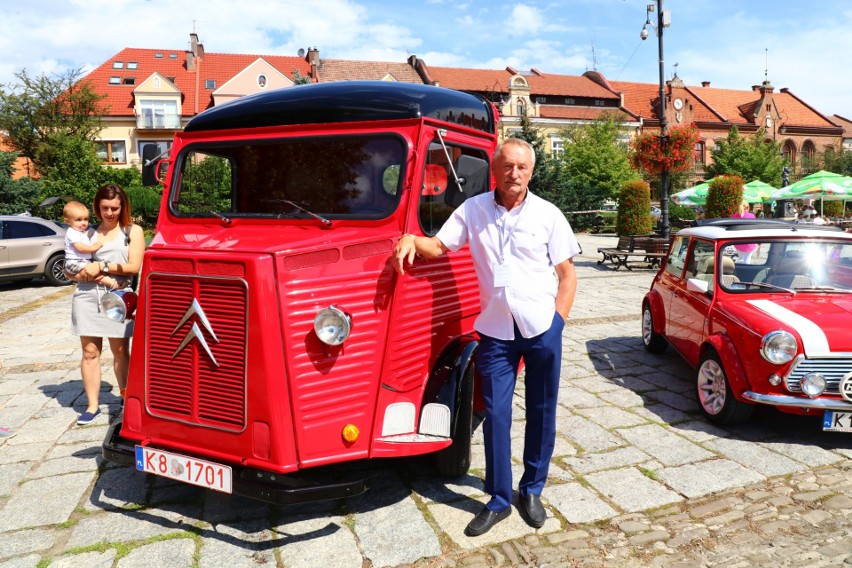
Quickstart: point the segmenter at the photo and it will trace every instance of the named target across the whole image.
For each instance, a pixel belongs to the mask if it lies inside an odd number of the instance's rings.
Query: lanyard
[[[495,224],[498,230],[498,250],[501,264],[505,263],[505,245],[509,243],[513,234],[519,223],[524,209],[525,200],[519,207],[520,208],[515,220],[508,233],[504,239],[504,226],[507,224],[500,222],[498,206],[495,200],[494,204]],[[511,217],[511,212],[507,210],[506,221]]]

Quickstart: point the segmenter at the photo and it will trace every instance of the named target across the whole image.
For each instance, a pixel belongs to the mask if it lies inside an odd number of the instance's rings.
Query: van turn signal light
[[[349,443],[354,443],[358,438],[360,434],[359,428],[353,424],[347,424],[343,429],[342,435],[344,440]]]

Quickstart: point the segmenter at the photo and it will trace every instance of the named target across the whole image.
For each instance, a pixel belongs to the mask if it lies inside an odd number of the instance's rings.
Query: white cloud
[[[523,4],[516,4],[512,9],[511,14],[504,23],[504,27],[507,33],[513,36],[538,33],[542,27],[543,21],[540,11],[537,8]]]

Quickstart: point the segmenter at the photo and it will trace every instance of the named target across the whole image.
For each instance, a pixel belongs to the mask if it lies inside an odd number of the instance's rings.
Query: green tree
[[[0,214],[9,215],[19,214],[32,209],[38,204],[41,190],[41,182],[28,177],[12,180],[14,162],[19,154],[15,152],[0,152]]]
[[[597,209],[607,199],[616,199],[621,187],[627,181],[640,178],[631,168],[628,156],[627,144],[620,139],[623,132],[623,121],[619,115],[605,113],[591,123],[582,125],[563,130],[561,134],[565,143],[561,161],[564,179],[568,181],[564,189],[570,193],[567,200],[580,209]]]
[[[543,136],[535,127],[528,116],[525,114],[520,117],[520,122],[521,130],[512,134],[511,137],[523,139],[531,144],[534,150],[535,156],[535,167],[529,185],[530,188],[533,192],[538,194],[549,189],[545,185],[544,181],[549,180],[548,167],[548,156],[545,150],[545,141]]]
[[[0,89],[0,129],[5,130],[13,146],[32,161],[39,172],[44,173],[44,168],[48,167],[52,158],[63,153],[50,148],[56,141],[68,136],[80,139],[92,139],[102,128],[101,118],[107,109],[100,102],[103,96],[96,93],[89,82],[79,80],[83,73],[79,69],[50,77],[43,75],[33,78],[24,69],[15,74],[18,83],[3,85]]]
[[[784,162],[780,150],[780,143],[766,140],[764,130],[760,129],[749,137],[740,137],[737,126],[732,126],[726,139],[718,142],[718,146],[711,151],[713,163],[706,167],[707,180],[719,175],[737,175],[748,182],[758,180],[777,187],[781,186],[781,174]]]
[[[45,138],[42,153],[45,159],[44,165],[40,169],[44,181],[42,198],[46,197],[68,195],[86,204],[91,204],[96,190],[104,179],[104,168],[95,151],[94,143],[85,138],[78,136],[56,134]]]
[[[844,150],[840,147],[828,147],[822,156],[822,165],[821,169],[835,173],[848,176],[852,176],[852,151]]]

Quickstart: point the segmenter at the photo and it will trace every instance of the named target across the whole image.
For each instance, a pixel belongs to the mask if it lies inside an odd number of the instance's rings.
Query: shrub
[[[697,217],[695,211],[690,207],[683,205],[676,204],[670,201],[669,204],[669,216],[670,220],[693,220]]]
[[[148,228],[156,226],[161,200],[161,193],[158,187],[130,186],[125,189],[131,205],[131,211],[134,218],[144,228]]]
[[[817,211],[822,211],[822,215],[827,218],[839,217],[843,216],[843,201],[824,201],[822,203],[816,202],[814,206]]]
[[[743,187],[744,181],[741,177],[734,175],[724,175],[713,178],[710,183],[705,208],[705,218],[722,218],[729,217],[738,211],[739,206],[743,199]]]
[[[618,211],[616,221],[616,233],[620,236],[636,234],[646,234],[651,232],[653,223],[650,213],[650,187],[647,182],[639,180],[631,180],[624,183],[621,188],[620,196],[618,200]]]

